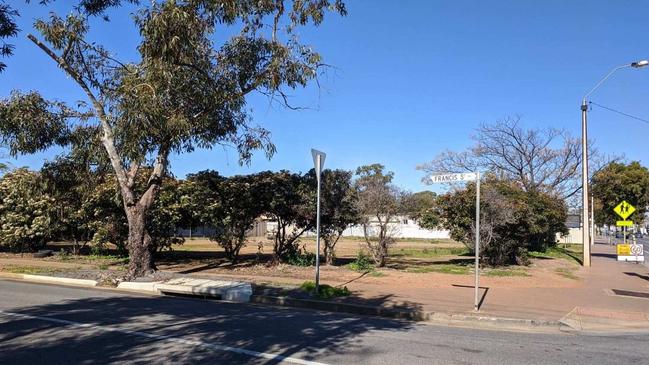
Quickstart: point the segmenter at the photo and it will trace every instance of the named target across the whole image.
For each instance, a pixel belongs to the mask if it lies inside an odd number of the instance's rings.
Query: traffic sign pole
[[[475,251],[475,281],[474,310],[477,311],[479,310],[479,262],[480,240],[480,173],[478,172],[476,176],[476,222],[475,224],[476,228]]]
[[[320,273],[319,274],[320,268],[320,208],[321,204],[320,200],[321,190],[321,180],[318,176],[317,183],[317,201],[316,234],[316,270],[315,291],[317,295],[319,293]],[[319,177],[320,176],[321,166],[321,155],[317,154],[317,165],[316,169]]]
[[[325,160],[326,154],[313,148],[311,151],[314,163],[315,172],[317,181],[317,197],[316,220],[316,251],[315,264],[316,268],[315,277],[315,294],[319,294],[320,278],[320,230],[321,186],[321,172]]]
[[[475,235],[475,247],[474,249],[475,257],[474,301],[474,310],[478,312],[480,303],[479,298],[479,280],[480,270],[479,266],[480,244],[480,175],[479,171],[474,173],[458,173],[434,175],[430,176],[428,182],[431,183],[455,183],[465,181],[476,181],[476,202]]]

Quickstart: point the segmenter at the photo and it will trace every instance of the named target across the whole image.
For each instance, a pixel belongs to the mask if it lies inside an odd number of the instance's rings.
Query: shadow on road
[[[110,326],[157,335],[177,337],[213,344],[224,345],[287,356],[296,356],[310,361],[320,355],[364,351],[358,345],[358,336],[373,330],[405,331],[413,326],[413,322],[311,311],[188,299],[115,296],[106,298],[97,297],[71,300],[45,305],[17,309],[10,312],[66,320],[99,326]],[[279,364],[280,360],[256,358],[228,352],[210,350],[205,347],[116,332],[82,328],[35,319],[0,316],[0,364],[103,363],[219,363]]]

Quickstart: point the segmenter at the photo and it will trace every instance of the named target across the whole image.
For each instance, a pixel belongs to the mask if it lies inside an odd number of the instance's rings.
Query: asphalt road
[[[452,328],[385,319],[251,305],[243,305],[201,300],[128,295],[115,292],[4,281],[0,280],[0,364],[101,364],[108,363],[177,364],[194,363],[217,364],[391,364],[647,364],[649,357],[649,335],[588,336],[569,334],[535,334]]]

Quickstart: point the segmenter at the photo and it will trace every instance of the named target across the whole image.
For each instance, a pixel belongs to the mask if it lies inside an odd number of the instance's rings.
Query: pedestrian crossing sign
[[[623,201],[615,207],[614,210],[621,218],[625,220],[636,210],[634,206],[625,201]]]

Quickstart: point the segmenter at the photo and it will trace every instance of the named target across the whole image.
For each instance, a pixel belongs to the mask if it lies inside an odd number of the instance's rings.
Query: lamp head
[[[632,67],[637,68],[641,68],[649,65],[649,60],[639,60],[641,61],[633,62],[631,65]]]

